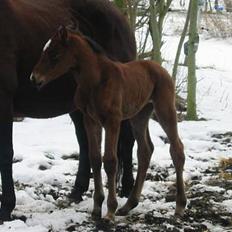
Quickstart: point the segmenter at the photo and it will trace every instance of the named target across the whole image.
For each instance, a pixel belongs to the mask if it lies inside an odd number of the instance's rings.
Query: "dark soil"
[[[222,179],[215,175],[209,174],[206,171],[205,175],[212,175],[205,183],[201,183],[201,180],[194,180],[188,183],[187,190],[188,203],[185,214],[183,218],[177,218],[173,216],[167,217],[165,212],[161,213],[161,216],[157,216],[157,211],[148,211],[145,215],[133,213],[126,217],[123,223],[109,225],[103,222],[98,222],[96,223],[90,220],[81,225],[77,224],[72,224],[67,227],[67,231],[81,231],[82,229],[86,231],[92,231],[137,232],[191,232],[201,232],[214,231],[210,228],[219,228],[219,231],[226,232],[232,232],[232,217],[230,213],[226,211],[226,210],[221,203],[225,200],[229,199],[226,193],[228,190],[232,190],[232,181]],[[162,179],[163,182],[167,174],[165,170],[162,174],[160,170],[157,175],[153,177],[149,174],[147,179],[156,181]],[[170,188],[170,192],[167,193],[166,200],[169,201],[174,201],[173,192],[173,188]]]

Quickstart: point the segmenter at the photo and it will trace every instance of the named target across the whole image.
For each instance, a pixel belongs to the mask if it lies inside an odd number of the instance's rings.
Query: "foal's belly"
[[[122,107],[123,117],[124,120],[132,118],[140,112],[144,107],[146,105],[152,102],[151,99],[152,91],[152,87],[151,87],[147,89],[148,90],[143,92],[140,90],[134,91],[126,92],[124,96]],[[133,93],[135,94],[130,94]]]

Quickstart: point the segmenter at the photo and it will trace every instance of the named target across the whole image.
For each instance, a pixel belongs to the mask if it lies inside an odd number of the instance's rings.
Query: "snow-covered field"
[[[221,159],[232,157],[231,137],[225,137],[227,132],[232,132],[232,39],[202,39],[197,54],[197,76],[198,80],[197,87],[197,101],[199,117],[206,119],[194,122],[186,121],[179,123],[179,131],[185,147],[186,159],[184,176],[187,188],[188,204],[187,214],[188,218],[182,222],[172,218],[175,203],[166,199],[175,179],[175,174],[168,151],[169,147],[161,138],[165,136],[159,125],[151,120],[149,126],[155,149],[152,158],[148,177],[144,187],[140,204],[126,217],[116,217],[116,224],[115,231],[208,231],[232,231],[232,183],[219,178],[218,173],[218,165]],[[14,231],[21,232],[96,231],[95,224],[89,219],[93,203],[91,196],[93,188],[92,179],[90,190],[86,195],[83,202],[76,204],[68,204],[67,196],[73,184],[79,161],[66,157],[79,152],[74,132],[74,127],[69,117],[66,115],[58,118],[43,120],[26,119],[22,122],[14,124],[14,149],[15,153],[14,174],[17,202],[14,213],[18,218],[24,214],[26,221],[18,220],[7,222],[0,226],[0,232]],[[178,36],[167,36],[165,39],[164,52],[166,60],[173,61],[178,41]],[[134,161],[136,169],[136,146],[134,152]],[[119,199],[119,206],[124,203],[126,199]],[[183,67],[182,75],[187,74]],[[221,137],[214,136],[221,133]],[[213,211],[207,212],[207,208]],[[106,206],[104,201],[104,212]]]

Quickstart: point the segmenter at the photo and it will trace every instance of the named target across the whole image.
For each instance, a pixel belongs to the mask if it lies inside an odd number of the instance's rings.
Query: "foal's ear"
[[[58,37],[60,41],[61,41],[63,45],[66,45],[68,37],[68,33],[66,27],[62,25],[62,26],[59,27],[58,32]]]
[[[67,30],[73,32],[73,33],[78,32],[76,33],[80,32],[79,22],[76,20],[72,19],[70,23],[70,25],[69,23],[66,27]]]

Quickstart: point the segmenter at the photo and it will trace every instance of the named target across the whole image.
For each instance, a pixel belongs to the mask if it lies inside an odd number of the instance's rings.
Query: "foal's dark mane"
[[[102,54],[106,55],[106,53],[102,46],[95,41],[89,37],[87,36],[82,37],[84,38],[91,48],[94,53],[98,54]]]
[[[78,23],[75,25],[71,25],[65,28],[67,29],[67,30],[75,35],[77,35],[84,39],[88,44],[94,53],[98,54],[102,54],[106,55],[106,52],[104,48],[97,42],[89,36],[85,35],[79,30],[79,26]],[[63,25],[62,24],[60,28],[65,26]],[[73,28],[71,27],[74,26]]]

